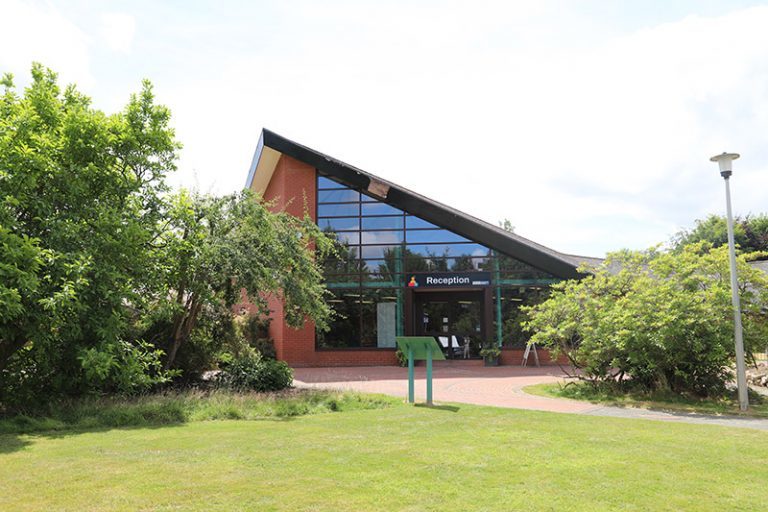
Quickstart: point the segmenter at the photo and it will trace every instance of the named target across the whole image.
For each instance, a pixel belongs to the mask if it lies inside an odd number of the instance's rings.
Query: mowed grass
[[[523,411],[463,405],[445,408],[416,407],[399,404],[385,408],[257,420],[197,421],[168,426],[0,435],[0,511],[145,511],[158,510],[213,511],[302,511],[663,510],[763,510],[768,482],[768,433],[752,430]]]
[[[646,393],[637,391],[624,393],[619,393],[604,387],[595,387],[585,382],[573,382],[568,385],[563,385],[559,383],[547,383],[528,386],[523,389],[527,393],[540,396],[586,401],[599,404],[622,407],[633,407],[681,412],[698,413],[720,415],[731,415],[748,416],[760,418],[768,418],[768,399],[751,391],[749,396],[750,406],[747,412],[740,412],[737,394],[734,390],[730,396],[718,398],[702,398],[687,396],[683,396],[669,392],[660,392]]]

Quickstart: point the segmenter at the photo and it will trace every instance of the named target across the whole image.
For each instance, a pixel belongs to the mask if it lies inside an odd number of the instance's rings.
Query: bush
[[[610,255],[602,265],[581,281],[569,281],[555,285],[550,299],[543,304],[525,309],[530,318],[525,327],[534,333],[530,341],[550,349],[554,357],[564,353],[583,378],[605,385],[626,389],[667,390],[704,396],[721,395],[732,376],[734,350],[728,255],[726,247],[713,249],[706,243],[686,247],[680,254],[660,253],[654,250],[643,252],[624,252]],[[749,350],[766,339],[768,328],[765,306],[768,302],[767,277],[740,258],[738,271],[740,282],[745,348]]]
[[[242,355],[244,346],[248,350],[252,349],[261,354],[263,358],[270,359],[276,359],[276,353],[273,340],[269,336],[269,325],[272,319],[259,315],[246,313],[235,316],[233,320],[234,333],[235,333],[234,339],[240,343],[237,347],[233,342],[229,348],[231,353],[236,357]]]
[[[266,359],[257,354],[237,359],[228,364],[216,378],[216,382],[219,386],[234,390],[241,391],[251,390],[261,392],[282,390],[291,386],[293,379],[293,371],[287,364],[281,361]]]

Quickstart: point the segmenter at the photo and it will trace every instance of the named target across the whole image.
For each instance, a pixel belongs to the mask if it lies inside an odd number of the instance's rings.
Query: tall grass
[[[131,398],[89,398],[51,403],[44,409],[32,413],[0,418],[0,433],[27,433],[68,430],[88,430],[106,428],[160,426],[196,421],[231,419],[244,420],[277,419],[303,415],[388,407],[399,400],[389,397],[348,392],[340,392],[320,390],[292,390],[273,393],[236,393],[224,391],[194,391],[170,392]]]

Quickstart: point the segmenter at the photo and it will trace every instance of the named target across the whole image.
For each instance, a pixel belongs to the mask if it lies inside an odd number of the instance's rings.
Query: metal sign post
[[[409,371],[408,376],[409,376],[408,389],[408,403],[415,403],[414,378],[414,362],[413,347],[409,345],[408,350],[408,367]]]
[[[415,403],[415,373],[414,364],[415,360],[426,360],[426,401],[427,405],[433,405],[433,388],[432,384],[433,364],[433,359],[438,360],[446,360],[435,339],[431,337],[419,336],[415,337],[396,337],[396,342],[401,351],[408,355],[408,403]]]

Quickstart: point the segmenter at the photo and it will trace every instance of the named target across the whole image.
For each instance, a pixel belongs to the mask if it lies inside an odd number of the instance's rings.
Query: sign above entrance
[[[490,272],[440,272],[438,273],[426,273],[412,274],[409,278],[407,285],[410,288],[458,288],[482,286],[490,286]]]

